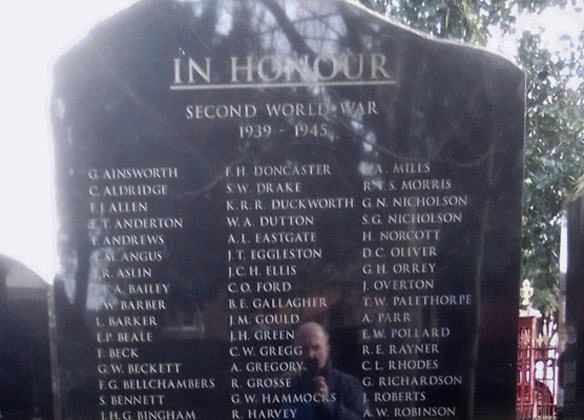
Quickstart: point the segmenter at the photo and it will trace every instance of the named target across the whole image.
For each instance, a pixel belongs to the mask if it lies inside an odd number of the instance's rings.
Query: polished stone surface
[[[568,202],[565,207],[566,221],[566,262],[565,273],[562,279],[561,287],[560,306],[564,313],[564,320],[563,341],[560,346],[561,353],[558,361],[559,371],[559,385],[558,412],[562,419],[569,420],[575,420],[584,417],[584,402],[581,397],[584,386],[584,300],[582,282],[584,267],[584,195],[580,194]]]
[[[53,420],[49,336],[48,285],[34,272],[14,259],[0,255],[0,420]]]
[[[58,349],[60,411],[64,419],[140,419],[153,414],[202,419],[322,418],[324,410],[333,410],[333,418],[441,418],[510,420],[514,418],[520,242],[524,75],[506,60],[482,50],[432,40],[381,19],[354,5],[339,1],[269,0],[245,1],[144,1],[102,23],[56,64],[52,105],[58,189],[60,268],[55,284]],[[329,387],[329,400],[319,404],[286,400],[297,393],[298,378],[311,372],[307,351],[298,347],[297,327],[311,320],[328,329],[332,364],[351,378],[344,382],[331,370],[320,371]]]

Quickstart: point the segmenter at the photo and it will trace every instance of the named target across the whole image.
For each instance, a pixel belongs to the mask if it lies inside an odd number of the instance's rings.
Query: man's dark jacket
[[[298,410],[295,420],[362,420],[367,405],[364,401],[364,391],[358,380],[354,377],[339,370],[334,368],[329,360],[324,368],[315,374],[308,372],[303,372],[293,383],[292,389],[294,393],[313,393],[313,380],[315,376],[324,376],[329,389],[329,401],[316,403],[315,402],[299,403],[292,407]]]

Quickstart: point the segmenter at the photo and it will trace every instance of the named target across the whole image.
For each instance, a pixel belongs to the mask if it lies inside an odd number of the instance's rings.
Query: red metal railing
[[[557,387],[557,352],[555,347],[549,346],[547,340],[536,338],[536,317],[521,317],[520,322],[518,353],[518,371],[516,404],[517,420],[552,420],[556,418],[555,401],[555,394]]]

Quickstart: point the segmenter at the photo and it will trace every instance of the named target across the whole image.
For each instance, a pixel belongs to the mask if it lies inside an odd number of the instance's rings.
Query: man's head
[[[318,369],[322,369],[327,363],[330,350],[327,333],[323,327],[317,323],[313,322],[308,322],[303,324],[296,330],[295,341],[297,345],[301,346],[303,359],[307,364],[311,363],[315,363]]]

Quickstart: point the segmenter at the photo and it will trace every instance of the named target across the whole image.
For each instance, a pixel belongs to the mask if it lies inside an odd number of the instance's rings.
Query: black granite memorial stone
[[[52,109],[56,154],[61,268],[55,282],[59,412],[63,419],[135,420],[158,419],[236,420],[319,419],[512,419],[514,415],[520,238],[524,75],[506,60],[478,49],[428,39],[344,1],[263,0],[143,1],[98,26],[56,64]]]
[[[14,259],[0,255],[0,420],[53,420],[53,412],[51,388],[51,365],[49,337],[48,294],[49,287],[40,276]]]
[[[581,396],[584,389],[584,363],[583,359],[584,351],[584,300],[582,282],[584,271],[584,194],[579,194],[565,204],[567,232],[566,242],[567,246],[566,265],[566,272],[561,287],[563,301],[565,305],[564,342],[559,361],[559,386],[561,397],[559,403],[558,418],[564,420],[575,420],[584,417],[584,403]]]

